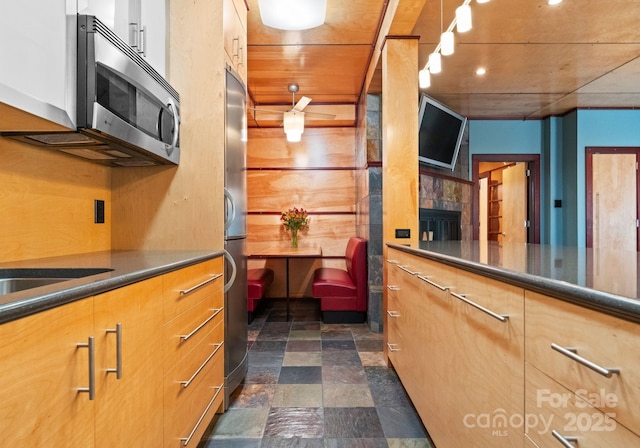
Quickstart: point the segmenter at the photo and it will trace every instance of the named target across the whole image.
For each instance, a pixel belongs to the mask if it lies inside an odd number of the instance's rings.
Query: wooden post
[[[387,272],[388,268],[386,243],[390,242],[418,247],[418,208],[419,186],[418,149],[418,38],[413,36],[392,37],[388,36],[382,51],[382,148],[383,202],[383,328],[387,325],[386,313],[387,307]],[[395,234],[409,231],[409,238],[397,238]],[[386,339],[387,334],[385,330],[384,358],[388,361]]]

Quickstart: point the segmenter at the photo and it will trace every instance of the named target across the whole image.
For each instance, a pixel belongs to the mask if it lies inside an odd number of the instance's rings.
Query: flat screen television
[[[426,164],[453,170],[455,165],[462,140],[467,119],[431,98],[421,93],[419,104],[419,163]]]

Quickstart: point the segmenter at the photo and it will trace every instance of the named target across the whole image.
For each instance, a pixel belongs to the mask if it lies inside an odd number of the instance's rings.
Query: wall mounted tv
[[[462,140],[467,118],[460,115],[426,95],[421,94],[419,104],[419,163],[446,168],[453,170],[455,165]]]

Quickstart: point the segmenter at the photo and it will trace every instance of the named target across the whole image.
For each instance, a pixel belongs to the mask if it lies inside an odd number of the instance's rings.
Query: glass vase
[[[296,229],[291,229],[291,247],[293,248],[297,248],[298,246],[298,230]]]

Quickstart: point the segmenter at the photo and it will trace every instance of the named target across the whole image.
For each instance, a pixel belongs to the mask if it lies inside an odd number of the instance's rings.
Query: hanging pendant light
[[[441,39],[440,43],[441,49],[441,54],[445,56],[450,55],[454,53],[454,33],[451,31],[446,31],[441,34]]]
[[[457,31],[461,33],[468,31],[472,28],[472,22],[471,9],[468,4],[464,4],[456,9],[456,15]]]
[[[284,127],[284,131],[286,135],[287,141],[292,142],[297,142],[301,141],[301,136],[304,131],[304,113],[299,111],[291,110],[292,111],[285,112],[283,120]]]
[[[419,72],[419,86],[421,89],[425,89],[430,87],[431,83],[430,74],[429,70],[424,69],[420,71]]]
[[[442,68],[441,61],[441,57],[440,53],[436,52],[429,54],[429,70],[431,74],[436,74],[441,72]]]

